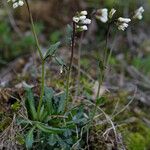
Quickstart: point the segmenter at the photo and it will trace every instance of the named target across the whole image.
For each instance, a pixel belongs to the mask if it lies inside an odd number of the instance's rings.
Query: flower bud
[[[91,19],[88,19],[88,18],[84,20],[83,19],[82,24],[91,24]]]
[[[18,4],[19,6],[23,6],[24,4],[25,3],[21,0],[19,0]]]
[[[112,8],[109,14],[109,18],[111,19],[116,12],[117,11],[113,8]]]
[[[86,19],[86,16],[81,16],[79,17],[80,21],[82,21]]]
[[[85,25],[81,26],[77,26],[77,29],[80,31],[78,32],[83,31],[89,30],[87,29],[89,28]]]
[[[96,17],[97,19],[104,23],[106,23],[108,20],[108,9],[105,8],[97,10]]]
[[[120,30],[124,31],[128,26],[128,24],[127,23],[123,23],[119,25],[118,28]]]
[[[87,11],[81,11],[80,14],[84,16],[88,15],[87,14]]]
[[[135,15],[132,17],[135,19],[139,19],[140,20],[144,17],[142,15],[144,11],[144,9],[145,8],[141,7],[135,11]]]
[[[89,29],[88,28],[85,24],[84,26],[81,26],[81,29],[85,31]]]
[[[80,17],[75,17],[77,16],[73,17],[73,21],[76,23],[78,23],[80,19],[78,18]]]
[[[14,4],[13,2],[13,7],[14,9],[18,7],[19,6],[17,2],[15,2]]]
[[[129,18],[125,18],[119,17],[118,20],[120,22],[128,23],[132,20]]]

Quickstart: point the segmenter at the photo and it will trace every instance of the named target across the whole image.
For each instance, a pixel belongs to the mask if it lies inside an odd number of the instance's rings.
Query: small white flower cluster
[[[109,13],[108,14],[108,9],[106,8],[102,8],[104,9],[98,9],[95,14],[95,17],[102,22],[105,23],[110,19],[112,20],[113,17],[116,12],[117,11],[113,8],[111,9]],[[118,29],[123,31],[129,26],[129,22],[131,22],[131,20],[132,19],[128,18],[119,17],[117,20],[116,25],[117,23]],[[140,21],[143,17],[142,15],[144,11],[144,8],[141,6],[140,8],[136,10],[134,15],[133,18],[135,19],[139,19]]]
[[[87,25],[91,24],[91,20],[87,18],[87,13],[88,15],[87,11],[82,11],[79,13],[77,13],[77,15],[73,17],[73,22],[75,22],[77,26],[75,27],[77,27],[77,31],[79,31],[79,32],[88,30],[88,29]]]
[[[98,9],[96,13],[96,18],[102,22],[105,23],[108,21],[108,9],[104,8],[102,9]]]
[[[123,31],[128,27],[128,23],[132,20],[129,18],[125,18],[119,17],[118,20],[118,24],[117,22],[118,26],[118,29]]]
[[[142,6],[135,11],[135,15],[132,17],[135,19],[139,19],[140,20],[144,17],[142,15],[144,11],[144,8]]]
[[[111,20],[113,16],[116,12],[117,11],[113,8],[111,9],[109,13],[108,14],[108,9],[106,8],[102,8],[104,9],[98,9],[95,16],[96,16],[97,19],[104,23],[106,23],[110,17]]]
[[[8,0],[8,2],[12,1],[13,5],[13,7],[14,9],[20,6],[23,6],[24,5],[24,1],[22,0]]]
[[[118,24],[118,29],[121,30],[125,31],[124,30],[128,27],[129,22],[131,22],[131,19],[129,18],[125,18],[119,17],[118,19],[117,26]],[[144,17],[142,15],[144,11],[144,9],[142,6],[136,10],[134,15],[133,18],[135,19],[139,19],[140,20]]]

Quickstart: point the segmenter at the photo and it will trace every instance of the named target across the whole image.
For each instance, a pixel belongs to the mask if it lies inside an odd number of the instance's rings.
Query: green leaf
[[[45,113],[44,110],[45,112],[44,108],[44,104],[41,108],[39,115],[39,118],[41,122],[42,120],[43,114]]]
[[[57,142],[57,138],[55,134],[51,134],[49,137],[48,142],[49,145],[54,146]]]
[[[73,132],[69,129],[68,129],[64,132],[64,136],[67,137],[71,137],[72,133]]]
[[[71,41],[72,32],[73,32],[72,26],[71,26],[68,24],[66,28],[65,42],[67,44],[69,44]]]
[[[47,111],[44,111],[43,115],[41,116],[41,120],[44,121],[46,121],[47,117],[49,116]]]
[[[53,111],[53,108],[52,99],[54,95],[54,90],[52,88],[46,87],[45,88],[45,95],[44,99],[45,97],[46,107],[49,115],[51,115]]]
[[[72,26],[68,24],[66,28],[66,30],[67,34],[71,35],[73,31]]]
[[[62,43],[58,42],[54,44],[50,46],[50,47],[47,51],[44,57],[44,59],[48,58],[49,56],[53,56],[60,45]]]
[[[60,96],[60,100],[58,110],[59,113],[63,113],[65,110],[65,105],[66,97],[66,93],[62,93]]]
[[[26,146],[26,147],[30,149],[30,147],[31,149],[34,141],[33,134],[35,127],[34,125],[33,129],[32,127],[27,134],[26,141],[25,140]]]
[[[61,58],[57,57],[55,57],[56,62],[60,65],[62,66],[66,66],[64,62]]]
[[[70,146],[66,143],[66,139],[64,140],[58,135],[56,135],[57,139],[58,142],[61,147],[61,149],[66,149],[64,150],[69,149],[70,149]]]
[[[17,119],[17,125],[27,125],[31,124],[32,126],[32,122],[30,120],[22,119],[18,118],[20,119]]]
[[[42,131],[47,133],[54,134],[62,133],[62,132],[66,131],[66,129],[58,128],[56,128],[44,125],[41,123],[36,123],[37,128],[38,128]]]
[[[44,120],[48,117],[48,113],[44,106],[44,104],[41,108],[39,115],[39,120],[42,122],[47,120]]]
[[[24,89],[26,90],[26,99],[29,106],[29,110],[28,108],[29,114],[30,112],[32,117],[35,121],[37,118],[37,114],[35,106],[33,93],[31,89],[32,88],[28,88]]]
[[[59,113],[63,113],[65,109],[65,103],[66,97],[66,93],[65,92],[61,94],[54,97],[55,102],[57,102],[57,112]]]

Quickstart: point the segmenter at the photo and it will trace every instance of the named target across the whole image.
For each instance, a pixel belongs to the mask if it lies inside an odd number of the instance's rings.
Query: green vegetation
[[[128,0],[109,0],[105,1],[93,0],[89,0],[78,6],[75,10],[80,10],[73,14],[68,14],[64,11],[67,16],[55,18],[55,9],[53,9],[56,1],[47,2],[39,1],[33,4],[28,2],[28,0],[15,0],[8,2],[12,7],[17,15],[15,17],[25,26],[20,29],[22,36],[18,35],[14,31],[7,19],[0,23],[0,49],[1,53],[0,58],[0,68],[2,68],[2,82],[0,78],[0,132],[2,133],[0,137],[0,147],[2,144],[2,149],[20,149],[43,150],[51,149],[58,150],[91,149],[95,150],[99,149],[104,150],[108,149],[113,150],[118,150],[126,148],[128,150],[150,150],[150,141],[149,92],[150,59],[149,52],[149,40],[146,31],[149,20],[144,6],[148,4],[148,0],[142,3]],[[22,58],[27,54],[28,59],[25,58],[24,66],[17,69],[18,61],[8,69],[7,64],[17,58]],[[66,29],[63,25],[61,31],[56,29],[49,29],[51,24],[57,24],[57,20],[66,22]],[[21,11],[25,12],[26,9],[29,16],[23,17],[24,22],[21,22],[22,15]],[[37,10],[43,13],[40,19],[36,16]],[[43,3],[47,8],[43,11],[40,7]],[[80,11],[83,6],[87,6],[87,11]],[[74,9],[74,4],[70,2],[72,6],[70,12]],[[46,12],[51,14],[48,18],[44,13]],[[143,17],[144,12],[144,20],[140,21]],[[52,14],[49,12],[52,9]],[[56,10],[57,14],[60,11]]]

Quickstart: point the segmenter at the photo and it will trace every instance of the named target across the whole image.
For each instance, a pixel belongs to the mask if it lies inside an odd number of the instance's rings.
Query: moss
[[[128,108],[118,115],[112,120],[114,123],[118,123],[118,122],[122,123],[122,122],[130,120],[124,127],[124,125],[118,128],[118,132],[119,132],[122,134],[123,138],[123,142],[127,149],[128,150],[149,150],[150,148],[150,128],[144,123],[142,122],[143,118],[147,118],[148,119],[149,110],[145,109],[145,107],[140,106],[140,108],[137,106],[135,102],[133,102]],[[118,112],[125,107],[130,100],[129,97],[130,96],[129,93],[123,91],[119,91],[116,95],[105,95],[105,97],[107,100],[103,106],[104,111],[109,115],[111,115],[118,101],[118,106],[116,112]],[[97,127],[96,127],[95,131],[97,134],[97,130],[100,130],[102,132],[106,130],[106,129],[101,128],[101,126]],[[103,137],[98,137],[100,141],[100,139]]]
[[[11,109],[14,111],[18,111],[19,110],[21,106],[20,102],[16,101],[18,102],[15,102],[15,103],[11,105]]]
[[[20,134],[18,134],[15,138],[17,142],[17,144],[21,145],[25,144],[25,142],[24,137]]]
[[[12,121],[13,120],[9,117],[5,117],[1,120],[0,125],[0,132],[4,131],[10,124]]]
[[[124,131],[125,144],[126,144],[128,150],[148,150],[150,147],[150,128],[148,127],[144,124],[138,121],[139,122],[137,122],[134,124],[130,124]],[[132,129],[131,127],[132,125]]]
[[[142,150],[146,149],[146,146],[144,137],[139,133],[130,133],[129,136],[127,143],[127,146],[129,150]]]

